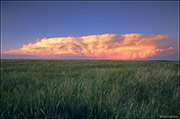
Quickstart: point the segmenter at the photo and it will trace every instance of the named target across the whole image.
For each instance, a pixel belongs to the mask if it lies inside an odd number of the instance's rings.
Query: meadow
[[[89,118],[93,119],[110,118],[158,118],[164,116],[171,116],[180,117],[179,102],[179,78],[180,74],[178,61],[130,61],[96,60],[47,60],[13,59],[1,59],[1,87],[0,118],[60,118]]]

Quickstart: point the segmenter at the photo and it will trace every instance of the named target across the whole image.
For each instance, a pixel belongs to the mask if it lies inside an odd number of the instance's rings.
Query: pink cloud
[[[35,56],[39,58],[58,58],[77,57],[81,57],[99,59],[116,59],[127,60],[140,59],[144,59],[155,56],[162,55],[173,54],[171,53],[178,52],[174,49],[174,45],[170,46],[166,45],[168,44],[163,41],[167,41],[168,37],[168,35],[155,35],[133,34],[125,34],[121,35],[109,34],[105,34],[101,35],[94,35],[79,37],[64,37],[50,38],[46,39],[46,38],[40,40],[35,43],[30,43],[27,45],[23,45],[22,48],[2,52],[2,54],[22,55]]]

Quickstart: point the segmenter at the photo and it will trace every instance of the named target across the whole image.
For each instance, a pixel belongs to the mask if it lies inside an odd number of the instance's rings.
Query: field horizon
[[[1,105],[0,112],[1,118],[80,118],[159,118],[165,116],[172,116],[176,118],[180,117],[179,112],[179,74],[180,76],[179,67],[179,61],[139,61],[99,60],[62,60],[18,59],[1,59]]]
[[[164,59],[134,59],[130,60],[132,59],[127,60],[115,59],[94,59],[96,58],[92,59],[79,59],[75,58],[75,59],[70,58],[68,59],[69,58],[65,59],[60,59],[54,58],[56,59],[50,58],[52,59],[46,58],[47,59],[43,58],[14,58],[16,59],[10,58],[1,58],[1,60],[103,60],[107,61],[105,60],[114,61],[180,61],[180,60],[176,59],[172,60]]]

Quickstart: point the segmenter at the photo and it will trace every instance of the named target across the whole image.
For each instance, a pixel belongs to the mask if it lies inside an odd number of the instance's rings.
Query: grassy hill
[[[102,60],[40,60],[6,59],[1,59],[1,87],[0,118],[38,118],[42,117],[53,118],[123,118],[158,118],[161,116],[171,116],[180,117],[179,102],[179,79],[180,73],[177,61],[124,61]]]

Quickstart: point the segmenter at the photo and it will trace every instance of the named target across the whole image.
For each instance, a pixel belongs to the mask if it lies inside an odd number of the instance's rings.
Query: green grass
[[[180,117],[179,102],[179,77],[180,73],[177,61],[122,61],[100,60],[23,60],[1,59],[1,99],[0,118],[79,118],[152,118],[159,118],[160,115],[167,116],[176,116]]]

